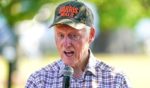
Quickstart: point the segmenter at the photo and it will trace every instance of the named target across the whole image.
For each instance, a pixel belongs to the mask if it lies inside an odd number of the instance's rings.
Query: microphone
[[[72,76],[73,72],[73,68],[69,66],[65,66],[64,70],[63,71],[63,88],[69,88],[70,86],[70,77]]]

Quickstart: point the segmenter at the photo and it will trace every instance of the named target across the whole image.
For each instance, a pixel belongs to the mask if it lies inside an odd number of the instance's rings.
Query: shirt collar
[[[89,54],[90,54],[88,63],[85,69],[85,72],[89,71],[90,72],[95,76],[96,76],[96,68],[95,70],[96,66],[96,59],[90,49],[89,50]],[[66,66],[62,60],[61,59],[60,68],[61,68],[59,72],[59,76],[60,78],[63,74],[63,70],[65,67]]]
[[[90,49],[89,48],[90,57],[89,55],[89,60],[85,70],[85,72],[89,71],[90,72],[94,75],[96,76],[96,59]]]
[[[61,59],[60,68],[61,68],[59,72],[59,77],[63,76],[63,71],[65,67],[66,66],[62,60]]]

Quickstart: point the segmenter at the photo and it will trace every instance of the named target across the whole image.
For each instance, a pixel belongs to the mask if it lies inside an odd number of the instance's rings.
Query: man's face
[[[63,60],[66,65],[72,66],[72,67],[77,65],[85,61],[85,60],[88,56],[88,50],[89,46],[92,41],[90,40],[92,39],[90,31],[88,31],[84,28],[80,30],[78,30],[66,25],[56,25],[55,28],[55,35],[56,45],[62,60]]]

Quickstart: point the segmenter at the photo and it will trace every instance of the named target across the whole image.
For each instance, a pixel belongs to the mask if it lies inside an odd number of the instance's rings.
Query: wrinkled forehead
[[[55,33],[71,33],[76,34],[77,33],[78,34],[85,35],[89,34],[90,30],[90,29],[83,28],[83,29],[78,30],[74,28],[67,25],[58,25],[54,27],[55,29]]]
[[[59,25],[55,25],[54,28],[56,30],[66,31],[67,30],[77,31],[81,31],[85,29],[83,26],[83,28],[79,30],[72,27],[68,25],[62,24],[57,24]]]

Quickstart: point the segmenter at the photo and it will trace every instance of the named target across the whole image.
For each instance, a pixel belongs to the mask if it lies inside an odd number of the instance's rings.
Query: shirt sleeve
[[[115,86],[114,84],[115,87],[113,88],[131,88],[130,83],[129,85],[129,81],[126,75],[122,73],[123,74],[118,73],[115,78]]]
[[[35,79],[36,78],[32,75],[34,74],[30,75],[30,76],[27,81],[25,87],[26,88],[37,88],[37,86],[35,82],[36,82]]]

